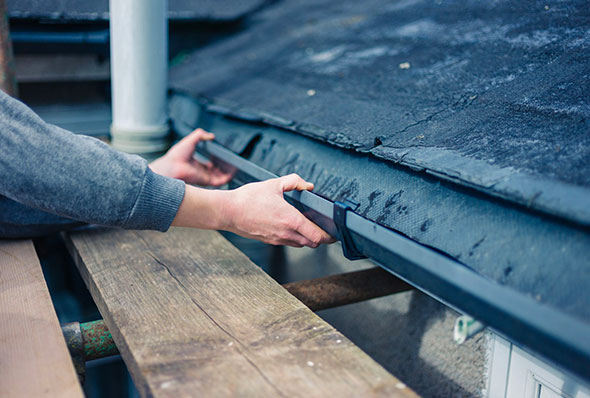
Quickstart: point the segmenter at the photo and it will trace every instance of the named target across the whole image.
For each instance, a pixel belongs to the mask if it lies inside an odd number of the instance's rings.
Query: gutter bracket
[[[359,207],[359,203],[350,199],[345,199],[344,202],[336,201],[334,202],[333,213],[333,220],[339,235],[341,239],[343,254],[347,259],[352,260],[364,259],[368,257],[357,249],[346,225],[347,211],[354,211]]]

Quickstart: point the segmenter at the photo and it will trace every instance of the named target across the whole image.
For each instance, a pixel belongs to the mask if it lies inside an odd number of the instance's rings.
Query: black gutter
[[[345,226],[350,233],[354,246],[362,253],[390,272],[449,306],[472,316],[515,343],[536,353],[584,380],[590,380],[590,329],[587,324],[515,291],[483,277],[459,262],[348,210]],[[340,239],[334,220],[334,203],[310,192],[288,192],[285,197],[308,217],[330,233]],[[199,152],[237,168],[242,180],[265,180],[277,176],[218,144],[209,142],[199,146]]]

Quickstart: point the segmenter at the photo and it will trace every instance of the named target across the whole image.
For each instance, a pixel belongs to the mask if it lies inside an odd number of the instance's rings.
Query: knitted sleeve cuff
[[[146,229],[162,231],[163,232],[168,230],[174,218],[183,199],[185,191],[185,184],[183,181],[167,177],[155,173],[147,167],[142,186],[132,210],[127,220],[123,226],[126,229]]]

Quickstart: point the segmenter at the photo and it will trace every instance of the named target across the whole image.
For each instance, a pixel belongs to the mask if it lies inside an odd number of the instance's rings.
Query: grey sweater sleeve
[[[46,123],[25,105],[0,91],[0,195],[26,206],[71,219],[88,223],[134,229],[151,229],[163,231],[167,230],[176,214],[184,195],[184,182],[153,173],[141,157],[118,152],[97,139],[73,134],[58,127]]]

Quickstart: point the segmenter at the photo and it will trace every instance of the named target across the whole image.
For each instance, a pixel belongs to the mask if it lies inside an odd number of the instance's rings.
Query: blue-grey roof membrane
[[[109,17],[109,0],[104,0],[6,0],[9,17],[19,19],[37,19],[69,22],[106,21]],[[262,6],[267,0],[168,0],[169,8],[168,17],[173,20],[183,21],[232,21],[242,17]]]
[[[590,223],[590,11],[586,1],[546,2],[495,1],[438,2],[414,0],[392,2],[378,1],[284,0],[254,15],[245,31],[196,52],[171,72],[172,88],[222,105],[238,114],[254,114],[267,122],[329,143],[362,152],[438,176],[588,227]]]

